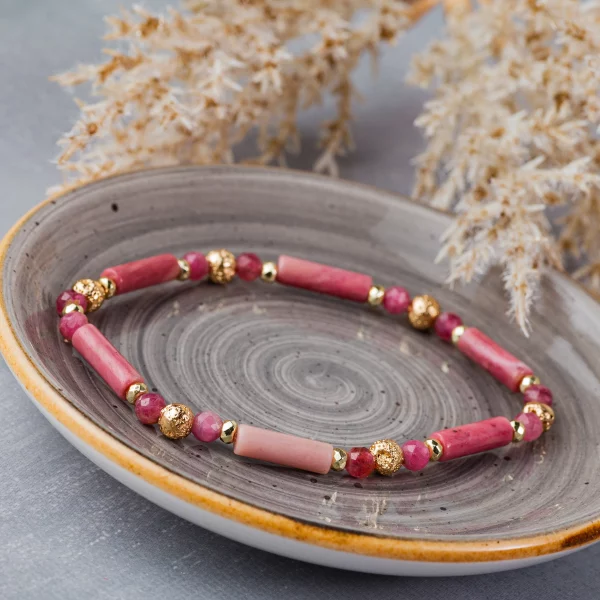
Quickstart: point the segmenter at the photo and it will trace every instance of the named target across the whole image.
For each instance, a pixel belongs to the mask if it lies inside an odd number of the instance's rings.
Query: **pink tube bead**
[[[499,381],[514,392],[518,390],[521,380],[527,375],[534,374],[529,367],[500,346],[476,328],[470,327],[465,329],[457,344],[458,349],[475,362],[480,365]]]
[[[134,383],[139,383],[144,381],[142,377],[124,357],[116,350],[102,333],[92,324],[88,324],[77,329],[72,338],[72,345],[93,368],[108,385],[121,399],[125,399],[128,388]]]
[[[106,277],[113,280],[116,285],[116,294],[121,294],[163,283],[176,279],[180,273],[180,269],[177,257],[171,254],[163,254],[107,268],[101,273],[100,277]]]
[[[274,463],[285,466],[325,475],[329,471],[333,455],[333,446],[329,444],[263,429],[241,423],[238,428],[234,446],[234,454]]]
[[[438,440],[443,445],[443,451],[440,461],[446,461],[498,448],[510,444],[513,439],[513,429],[509,420],[504,417],[496,417],[449,429],[438,431],[432,434],[429,438]]]
[[[277,273],[277,281],[282,284],[309,290],[359,302],[367,302],[369,291],[373,283],[370,276],[284,255],[281,255],[278,260]]]

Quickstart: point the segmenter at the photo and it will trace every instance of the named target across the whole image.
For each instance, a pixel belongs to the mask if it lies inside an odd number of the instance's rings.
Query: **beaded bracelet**
[[[383,475],[392,475],[402,466],[411,471],[420,471],[431,461],[446,461],[502,447],[512,442],[533,441],[550,428],[554,421],[551,390],[541,384],[530,368],[506,351],[476,328],[464,326],[460,317],[451,313],[441,313],[439,303],[428,294],[411,298],[405,288],[374,285],[370,276],[282,255],[277,263],[261,261],[256,254],[244,253],[237,257],[223,248],[206,254],[190,252],[180,259],[171,254],[163,254],[105,269],[98,280],[81,279],[57,298],[56,307],[60,317],[60,332],[118,396],[132,405],[140,422],[145,425],[158,425],[162,434],[175,441],[191,434],[203,442],[221,441],[232,445],[235,454],[321,474],[345,469],[352,477],[365,478],[375,471]],[[410,324],[419,331],[433,329],[442,340],[453,343],[460,351],[480,365],[513,392],[519,391],[524,395],[525,407],[514,420],[498,417],[435,432],[426,441],[410,440],[401,445],[390,439],[377,440],[369,447],[355,447],[349,451],[321,442],[241,424],[208,411],[195,414],[184,404],[167,404],[159,394],[150,392],[142,377],[85,316],[99,309],[105,300],[114,296],[177,279],[198,281],[207,277],[214,283],[227,284],[237,275],[246,282],[260,278],[267,283],[276,282],[374,306],[380,305],[392,315],[406,313]]]

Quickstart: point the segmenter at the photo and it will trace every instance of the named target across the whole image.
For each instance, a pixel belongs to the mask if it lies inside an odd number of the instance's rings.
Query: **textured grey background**
[[[512,573],[453,579],[405,579],[357,574],[317,567],[270,555],[232,542],[187,523],[142,499],[104,474],[63,440],[34,408],[0,358],[0,414],[4,415],[0,435],[0,599],[98,598],[128,599],[168,597],[173,600],[194,594],[195,598],[376,598],[380,600],[427,597],[498,600],[520,598],[597,598],[600,587],[597,570],[600,545],[552,563]],[[45,188],[58,180],[50,159],[55,155],[54,141],[77,114],[70,98],[46,79],[48,75],[68,68],[76,61],[98,60],[103,15],[118,8],[118,0],[1,0],[0,11],[0,171],[3,189],[0,201],[0,234],[4,234],[17,218],[43,198]],[[356,78],[367,102],[356,110],[357,121],[354,130],[358,151],[343,161],[342,176],[402,192],[409,192],[411,176],[409,160],[423,143],[411,125],[425,96],[402,85],[408,55],[425,43],[440,27],[440,14],[432,14],[397,46],[384,54],[379,79],[371,80],[365,63]],[[291,164],[308,169],[315,158],[310,144],[316,137],[314,122],[331,111],[327,106],[303,117],[305,152]]]

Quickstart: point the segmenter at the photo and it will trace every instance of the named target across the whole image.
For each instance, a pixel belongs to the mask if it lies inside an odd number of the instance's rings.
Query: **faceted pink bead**
[[[74,334],[79,328],[87,324],[88,320],[86,316],[79,312],[73,312],[63,316],[60,320],[59,331],[65,340],[71,341]]]
[[[394,286],[386,289],[384,296],[383,303],[385,310],[391,314],[400,314],[407,311],[411,301],[409,293],[402,287]]]
[[[524,425],[525,429],[524,441],[532,441],[538,439],[543,432],[543,424],[539,417],[534,413],[521,413],[514,419]]]
[[[188,252],[182,258],[187,261],[190,267],[190,279],[194,281],[201,280],[208,274],[209,266],[205,256],[201,253],[197,252]]]
[[[418,471],[423,469],[428,463],[430,459],[430,451],[424,442],[417,440],[409,440],[401,446],[404,458],[404,467],[411,471]]]
[[[434,327],[435,331],[440,338],[445,341],[450,342],[452,338],[452,331],[457,327],[463,324],[462,320],[457,314],[444,312],[437,317]]]
[[[223,422],[219,416],[213,412],[207,411],[197,414],[194,418],[191,433],[199,440],[205,442],[212,442],[219,439]]]
[[[62,315],[62,312],[65,306],[70,303],[77,303],[85,310],[83,311],[87,310],[88,304],[87,298],[83,295],[72,290],[65,290],[57,297],[56,304],[56,308],[58,315]]]
[[[553,395],[550,389],[545,386],[537,384],[529,385],[524,394],[524,403],[535,402],[539,402],[547,405],[552,407],[553,399]]]
[[[256,279],[261,275],[262,269],[262,262],[256,254],[252,253],[241,253],[236,260],[236,274],[243,280],[248,281],[252,281]]]
[[[138,419],[142,424],[148,425],[152,425],[157,423],[159,419],[161,410],[166,406],[166,402],[162,396],[156,393],[149,392],[139,396],[135,403],[135,412]]]
[[[365,447],[355,447],[350,450],[347,457],[346,470],[352,477],[359,478],[366,478],[374,471],[375,465],[375,461],[373,456],[369,449]]]

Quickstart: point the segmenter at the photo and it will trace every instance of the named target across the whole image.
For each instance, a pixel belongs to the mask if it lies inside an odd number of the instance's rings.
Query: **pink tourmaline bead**
[[[72,290],[65,290],[57,297],[56,304],[56,308],[58,315],[62,315],[62,312],[66,305],[70,303],[77,303],[86,311],[88,306],[88,302],[87,297],[83,295]]]
[[[188,252],[182,258],[187,261],[190,267],[190,280],[196,281],[204,278],[208,274],[209,266],[205,256],[201,253],[197,252]]]
[[[418,471],[423,469],[428,463],[430,459],[430,453],[429,449],[424,442],[417,440],[410,440],[401,445],[404,458],[404,463],[405,468],[411,471]]]
[[[385,290],[383,304],[384,309],[391,314],[401,314],[407,311],[410,305],[411,300],[409,294],[405,288],[397,286],[393,286]]]
[[[528,387],[524,393],[524,403],[537,402],[552,406],[553,400],[553,395],[550,389],[545,386],[538,384],[533,384]]]
[[[162,396],[156,393],[149,392],[139,396],[135,403],[135,412],[138,419],[142,424],[148,425],[152,425],[157,423],[159,419],[161,410],[166,406],[166,402]]]
[[[365,447],[355,447],[350,450],[347,457],[346,470],[352,477],[359,478],[366,478],[375,470],[375,461],[373,456],[369,449]]]
[[[262,262],[256,254],[252,253],[241,253],[236,259],[236,273],[242,280],[249,281],[254,281],[261,275],[262,269]]]
[[[439,315],[435,321],[434,329],[438,336],[445,341],[450,342],[452,338],[452,331],[457,327],[463,324],[462,320],[457,314],[445,312]]]
[[[209,411],[198,413],[194,418],[191,433],[199,440],[205,442],[212,442],[219,439],[223,422],[221,418],[216,413]]]
[[[88,320],[86,316],[79,312],[73,312],[63,316],[60,320],[59,331],[65,340],[71,341],[74,334],[79,328],[87,324]]]
[[[525,429],[525,434],[523,440],[529,442],[537,439],[543,434],[543,424],[539,417],[534,413],[521,413],[514,419],[524,425]]]

